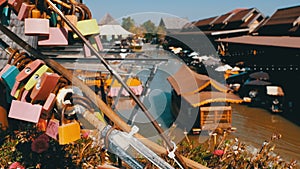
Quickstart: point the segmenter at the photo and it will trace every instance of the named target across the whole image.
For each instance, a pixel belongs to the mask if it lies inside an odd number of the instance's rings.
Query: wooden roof
[[[194,25],[198,27],[200,27],[210,25],[211,22],[215,19],[216,19],[216,15],[215,17],[212,17],[200,20],[196,21],[195,21]]]
[[[222,39],[216,40],[216,42],[224,42],[240,44],[256,45],[267,46],[283,47],[288,48],[296,48],[300,49],[300,37],[281,36],[239,36],[241,37],[237,37]]]
[[[298,30],[298,25],[295,25],[295,23],[300,16],[300,6],[295,6],[291,7],[279,9],[268,19],[268,21],[263,24],[258,30],[259,34],[264,35],[274,35],[278,32],[280,32],[285,35],[289,35],[292,32],[294,32]]]
[[[188,95],[188,94],[183,95],[183,98],[194,107],[202,106],[211,103],[218,102],[237,103],[242,103],[243,101],[240,97],[236,95],[231,93],[227,93],[211,91],[201,91],[203,92]]]
[[[208,30],[212,31],[221,30],[226,30],[230,29],[230,30],[250,27],[251,23],[253,23],[257,20],[259,19],[258,23],[261,23],[263,19],[264,20],[265,16],[259,11],[255,8],[248,8],[250,9],[244,8],[238,8],[236,9],[231,11],[225,14],[219,16],[213,17],[208,18],[195,21],[194,26],[198,27],[199,28],[204,30],[202,31],[208,31]],[[254,25],[258,27],[258,24]]]
[[[252,9],[245,9],[241,10],[233,15],[228,21],[231,22],[239,21],[243,20],[244,17],[252,11]]]
[[[227,13],[227,14],[222,15],[217,18],[213,23],[213,25],[222,24],[223,24],[225,19],[227,19],[230,15],[231,17],[231,13]]]
[[[193,94],[201,91],[210,85],[218,91],[222,92],[226,92],[230,91],[230,89],[224,85],[209,77],[205,75],[199,74],[191,70],[185,65],[184,65],[173,75],[168,77],[167,79],[171,85],[172,87],[178,95],[187,94]]]

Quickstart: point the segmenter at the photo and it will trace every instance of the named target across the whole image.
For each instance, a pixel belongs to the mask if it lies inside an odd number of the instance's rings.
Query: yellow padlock
[[[48,66],[44,65],[42,66],[33,74],[25,85],[24,87],[26,91],[27,89],[28,91],[31,90],[38,81],[41,76],[46,72],[50,72],[51,73],[53,72]]]
[[[77,28],[83,36],[91,35],[95,34],[99,34],[100,32],[100,30],[96,19],[88,19],[86,20],[82,20],[77,22],[77,26],[76,26]],[[79,35],[75,34],[74,33],[73,38],[78,38],[78,36]]]
[[[65,123],[67,122],[65,121],[69,121],[64,119],[64,113],[66,108],[71,105],[66,105],[63,109],[61,115],[61,126],[58,127],[58,140],[60,145],[68,144],[77,140],[81,138],[81,133],[80,124],[75,120],[71,120],[73,121]]]

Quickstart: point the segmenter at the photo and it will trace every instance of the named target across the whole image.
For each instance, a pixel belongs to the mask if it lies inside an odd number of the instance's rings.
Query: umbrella
[[[199,56],[199,53],[195,52],[193,52],[188,55],[190,57],[195,56]]]
[[[250,80],[252,81],[247,81],[243,84],[246,85],[251,85],[264,86],[269,85],[272,83],[270,82],[259,80]]]
[[[261,72],[255,72],[250,74],[249,77],[254,79],[265,80],[269,80],[269,74],[265,72],[259,71]]]
[[[215,69],[216,71],[223,72],[231,69],[233,68],[229,65],[228,64],[220,66]]]

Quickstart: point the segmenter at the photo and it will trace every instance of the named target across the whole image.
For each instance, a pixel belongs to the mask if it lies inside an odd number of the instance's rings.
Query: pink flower
[[[47,150],[48,150],[49,146],[49,139],[47,135],[43,134],[44,135],[41,135],[34,140],[31,145],[31,149],[32,151],[37,153],[41,153]]]
[[[88,132],[90,131],[85,131],[82,133],[82,137],[85,139],[87,139],[88,138],[90,133]]]
[[[9,167],[9,169],[25,169],[24,165],[23,167],[19,162],[16,162],[12,163]]]
[[[223,150],[215,150],[213,153],[214,155],[221,156],[225,153],[224,152]]]

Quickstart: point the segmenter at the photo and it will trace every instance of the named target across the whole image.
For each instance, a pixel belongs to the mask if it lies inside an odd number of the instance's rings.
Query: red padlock
[[[20,9],[23,2],[23,0],[8,0],[8,4],[13,10],[16,14],[18,14]]]
[[[4,4],[5,4],[7,0],[0,0],[0,7]]]
[[[21,82],[31,76],[41,65],[45,64],[44,61],[38,59],[32,62],[27,65],[26,66],[16,77],[16,82],[15,82],[13,87],[11,91],[11,96],[15,96],[16,92],[19,87]]]
[[[60,77],[58,74],[54,73],[46,73],[48,72],[44,73],[38,81],[34,88],[32,90],[30,97],[34,103],[34,101],[42,101],[46,100],[49,95],[54,89],[56,86],[58,82]]]
[[[55,103],[56,103],[56,95],[54,93],[50,93],[48,97],[43,106],[43,110],[41,115],[40,118],[44,119],[48,119],[50,116],[50,112],[53,108]]]

